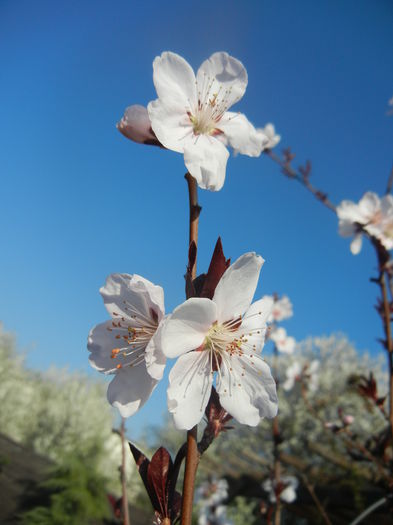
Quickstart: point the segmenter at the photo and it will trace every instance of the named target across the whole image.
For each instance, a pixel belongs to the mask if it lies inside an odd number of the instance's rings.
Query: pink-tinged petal
[[[169,101],[160,99],[156,99],[148,104],[148,112],[152,128],[160,143],[167,148],[183,154],[185,146],[193,135],[193,131],[191,122],[183,106],[176,101]]]
[[[174,102],[183,106],[184,114],[191,106],[195,108],[196,102],[196,80],[193,70],[186,60],[177,54],[172,52],[163,52],[161,55],[156,57],[153,63],[153,79],[157,94],[159,98],[165,100],[170,103]]]
[[[274,302],[272,297],[266,296],[261,299],[253,303],[244,315],[242,322],[238,330],[238,334],[246,336],[246,342],[242,344],[242,350],[260,353],[264,345],[267,327],[266,322],[271,313]]]
[[[224,132],[230,146],[238,153],[244,154],[253,157],[259,157],[268,138],[261,132],[258,132],[252,124],[248,120],[244,114],[227,111],[219,123],[218,128]]]
[[[203,343],[209,329],[217,319],[217,309],[215,303],[209,299],[203,298],[191,298],[186,301],[175,309],[170,317],[165,322],[161,332],[161,344],[163,353],[168,357],[173,358],[200,347]]]
[[[208,59],[202,63],[197,73],[198,94],[200,98],[205,99],[211,98],[218,93],[218,100],[224,100],[227,109],[241,99],[245,92],[247,86],[248,80],[247,72],[242,63],[238,60],[224,52],[216,52]]]
[[[210,366],[210,352],[204,351],[198,352],[190,352],[179,357],[172,369],[169,375],[169,381],[170,385],[167,392],[168,402],[168,409],[173,414],[175,425],[178,429],[184,429],[189,430],[201,420],[204,414],[205,409],[209,400],[213,378]]]
[[[89,361],[92,367],[101,372],[106,373],[115,373],[117,361],[111,357],[113,349],[118,348],[122,344],[119,340],[115,338],[115,334],[112,329],[112,319],[96,326],[89,332],[87,348],[90,352]]]
[[[352,254],[355,255],[359,254],[360,250],[361,252],[362,242],[362,233],[357,233],[352,241],[350,245],[350,249]]]
[[[263,258],[253,252],[249,252],[238,258],[224,273],[216,288],[213,300],[217,305],[218,322],[224,322],[229,321],[244,314],[249,308],[256,289],[261,268],[264,262]]]
[[[276,389],[276,384],[271,374],[269,366],[257,355],[250,355],[244,354],[242,357],[234,356],[222,360],[221,364],[217,389],[222,407],[235,418],[238,422],[251,426],[255,426],[259,423],[260,419],[265,417],[272,418],[276,416],[278,408],[278,403]]]
[[[126,108],[124,115],[117,125],[118,130],[126,137],[134,142],[155,145],[160,145],[159,141],[152,130],[147,108],[140,105],[133,105]]]
[[[162,350],[162,344],[161,339],[162,329],[168,317],[161,321],[161,322],[155,333],[149,342],[146,348],[145,353],[145,360],[148,373],[153,378],[157,380],[161,380],[163,376],[164,371],[166,364],[166,357]]]
[[[144,361],[135,367],[126,367],[119,370],[114,378],[108,386],[107,396],[109,403],[119,410],[121,416],[126,418],[131,416],[137,412],[150,397],[158,382],[151,377],[147,372]]]
[[[229,156],[229,152],[221,141],[211,136],[201,135],[197,135],[193,140],[189,140],[184,148],[184,162],[189,172],[196,180],[200,188],[213,191],[217,191],[221,189],[225,180],[226,168],[227,160]]]
[[[132,320],[133,316],[141,318],[147,321],[152,321],[155,316],[158,323],[164,315],[164,294],[163,289],[140,276],[136,274],[132,275],[126,274],[111,274],[107,279],[105,285],[99,290],[102,296],[106,307],[110,315],[123,316]]]

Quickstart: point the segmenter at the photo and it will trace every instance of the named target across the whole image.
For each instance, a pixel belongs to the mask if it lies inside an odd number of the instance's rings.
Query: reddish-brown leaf
[[[216,244],[210,264],[209,268],[204,281],[203,287],[199,296],[212,299],[217,285],[225,271],[229,267],[230,259],[226,260],[223,251],[222,245],[221,238],[219,237]]]

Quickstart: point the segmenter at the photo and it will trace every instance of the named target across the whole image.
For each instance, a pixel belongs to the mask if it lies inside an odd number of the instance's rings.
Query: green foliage
[[[16,350],[14,338],[3,331],[0,323],[0,431],[18,442],[33,448],[35,452],[48,457],[58,465],[69,462],[69,456],[94,458],[94,464],[98,472],[108,479],[108,490],[120,494],[119,472],[118,468],[121,462],[121,443],[119,435],[113,433],[112,429],[115,425],[114,413],[106,399],[106,383],[99,378],[93,379],[81,373],[53,368],[44,372],[33,371],[26,367],[23,358]],[[126,468],[131,500],[136,498],[140,489],[140,484],[131,455],[128,453]]]
[[[96,471],[94,463],[83,458],[75,456],[70,456],[58,467],[53,470],[48,480],[38,486],[40,502],[36,504],[32,503],[32,507],[21,516],[21,525],[90,525],[109,516],[109,507],[105,490],[106,480]]]
[[[227,515],[230,521],[235,525],[242,525],[246,524],[251,525],[257,525],[260,521],[260,515],[259,518],[256,512],[258,507],[258,501],[254,499],[247,498],[242,496],[237,496],[231,503],[227,508]]]

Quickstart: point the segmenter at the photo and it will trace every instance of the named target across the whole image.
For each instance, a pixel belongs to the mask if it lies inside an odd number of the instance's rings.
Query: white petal
[[[158,382],[151,377],[147,372],[144,362],[134,367],[128,367],[120,369],[108,387],[107,396],[109,403],[119,410],[122,417],[130,417],[138,411],[149,398]]]
[[[167,392],[168,402],[168,409],[173,414],[175,424],[178,429],[190,429],[199,422],[202,418],[210,396],[213,377],[210,368],[210,353],[206,351],[199,351],[197,352],[190,352],[179,357],[172,369],[169,375],[169,381],[170,385]]]
[[[193,129],[189,118],[183,106],[176,101],[169,101],[160,99],[156,99],[148,104],[148,110],[151,126],[160,143],[167,148],[177,152],[183,153],[187,142],[193,135]]]
[[[87,349],[91,352],[89,359],[91,366],[101,372],[108,373],[113,373],[117,363],[111,357],[111,351],[119,346],[119,341],[115,337],[116,334],[112,331],[112,319],[96,326],[89,332]]]
[[[175,309],[170,317],[165,322],[161,334],[161,341],[162,349],[165,355],[172,358],[198,348],[201,346],[209,329],[217,319],[217,309],[215,303],[209,299],[205,298],[191,298],[186,301]]]
[[[209,93],[206,98],[210,98],[216,93],[220,94],[220,98],[224,97],[227,102],[227,109],[243,97],[248,81],[247,72],[242,63],[238,60],[224,52],[216,52],[207,60],[202,63],[197,73],[197,80],[198,90],[202,95]],[[208,85],[211,88],[208,90]]]
[[[372,192],[368,192],[360,199],[358,207],[359,207],[359,211],[362,215],[362,219],[361,223],[363,224],[369,221],[380,209],[380,200],[377,194]]]
[[[260,353],[264,345],[267,327],[266,323],[271,311],[274,302],[272,298],[268,296],[266,296],[261,299],[253,303],[244,315],[241,325],[238,330],[239,334],[247,336],[247,342],[241,346],[251,350]]]
[[[265,417],[272,418],[276,416],[278,407],[278,403],[276,389],[276,384],[271,374],[269,366],[257,355],[250,356],[245,354],[241,357],[233,356],[223,360],[220,369],[219,379],[217,387],[217,391],[220,397],[220,402],[224,409],[232,415],[239,423],[255,426],[259,423],[260,419]]]
[[[257,286],[260,271],[265,259],[253,252],[249,252],[240,257],[225,271],[216,288],[213,300],[217,305],[218,321],[223,322],[229,321],[242,315],[249,308]]]
[[[352,241],[350,245],[350,249],[353,255],[357,255],[361,250],[362,244],[362,233],[357,233]]]
[[[158,97],[168,101],[183,105],[185,113],[190,107],[190,102],[193,108],[196,104],[196,80],[193,70],[186,60],[176,53],[170,52],[163,52],[161,55],[156,57],[153,63],[153,79]]]
[[[153,319],[156,315],[158,322],[162,319],[164,312],[164,294],[163,289],[140,276],[136,274],[132,275],[126,274],[112,274],[107,278],[105,286],[100,289],[105,305],[110,315],[118,315],[126,317],[129,319],[135,316],[148,321]]]
[[[343,220],[340,219],[339,224],[339,234],[343,237],[350,237],[354,235],[359,229],[358,226],[351,221],[347,219]]]
[[[266,139],[264,133],[259,133],[243,114],[231,112],[228,111],[219,122],[218,128],[223,131],[230,145],[236,152],[253,157],[259,157],[264,147]]]
[[[363,219],[362,215],[359,210],[359,206],[353,202],[348,200],[343,200],[337,207],[337,215],[339,219],[343,220],[347,220],[353,223],[356,222],[361,222]]]
[[[145,350],[145,359],[147,370],[149,374],[153,379],[160,380],[162,379],[164,371],[166,364],[166,357],[162,350],[162,344],[161,339],[162,329],[164,324],[168,318],[162,320],[155,333],[149,342]]]
[[[199,186],[203,189],[207,189],[213,191],[217,191],[221,189],[225,180],[226,166],[229,152],[221,141],[211,136],[199,135],[192,140],[187,142],[184,148],[184,162],[189,172],[196,180]]]
[[[296,493],[293,487],[291,486],[287,486],[280,494],[280,500],[285,501],[283,502],[289,503],[293,502],[296,498]]]

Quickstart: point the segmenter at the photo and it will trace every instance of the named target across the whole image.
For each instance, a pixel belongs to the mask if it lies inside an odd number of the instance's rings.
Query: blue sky
[[[1,96],[0,149],[2,255],[0,259],[0,317],[6,329],[16,333],[20,349],[28,353],[28,365],[42,369],[54,364],[93,373],[87,363],[86,338],[90,327],[107,318],[98,290],[110,272],[138,273],[164,287],[168,312],[183,300],[188,228],[187,198],[183,160],[180,154],[134,144],[122,137],[114,127],[125,107],[134,103],[146,104],[155,97],[152,75],[152,60],[165,49],[184,55],[194,68],[214,52],[223,49],[241,60],[248,70],[249,86],[237,108],[259,127],[272,121],[283,138],[281,146],[291,146],[296,153],[295,166],[309,158],[313,165],[313,183],[328,192],[334,203],[346,198],[357,200],[368,190],[383,193],[392,164],[393,118],[386,115],[388,100],[393,94],[392,46],[393,4],[389,1],[245,1],[175,1],[171,2],[101,1],[0,1],[0,92]],[[351,256],[348,241],[337,236],[337,219],[295,183],[285,179],[270,159],[230,158],[225,186],[219,193],[200,192],[201,214],[199,268],[206,269],[216,238],[221,234],[226,255],[234,259],[246,251],[257,251],[266,259],[257,293],[287,293],[294,303],[295,315],[285,326],[297,339],[339,331],[347,334],[360,350],[379,351],[376,338],[381,336],[380,321],[373,307],[378,289],[368,281],[376,266],[373,250],[366,245],[358,257]],[[137,430],[145,423],[160,423],[165,407],[165,379],[149,403],[128,425]]]

